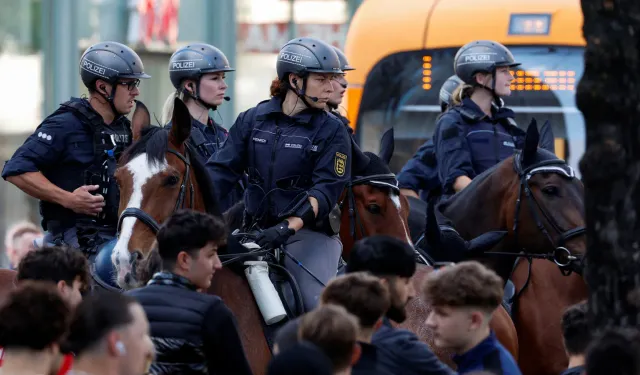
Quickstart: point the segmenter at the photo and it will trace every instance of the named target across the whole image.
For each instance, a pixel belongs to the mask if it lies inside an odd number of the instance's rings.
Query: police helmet
[[[203,74],[218,72],[230,72],[236,70],[231,68],[228,59],[222,51],[212,45],[201,43],[196,43],[187,46],[176,51],[171,57],[169,61],[169,73],[170,79],[174,87],[178,89],[182,81],[186,79],[192,79],[197,81]]]
[[[453,93],[460,84],[463,84],[463,82],[458,76],[454,75],[446,80],[442,86],[439,93],[439,103],[442,108],[444,105],[451,106],[452,102],[452,97]]]
[[[338,56],[333,48],[324,42],[314,38],[305,37],[293,39],[283,46],[279,54],[276,66],[278,78],[281,80],[286,79],[288,73],[293,73],[304,78],[308,73],[330,73],[339,74],[344,72],[340,68],[341,64]]]
[[[469,43],[460,48],[456,54],[454,60],[454,67],[455,73],[464,83],[475,85],[474,75],[479,72],[489,73],[493,74],[498,67],[515,67],[521,65],[515,61],[510,51],[503,45],[495,41],[481,40],[477,40]]]
[[[335,47],[333,47],[333,48],[337,55],[339,59],[340,65],[341,70],[344,72],[354,70],[356,69],[350,65],[345,54],[339,49]]]
[[[97,252],[97,256],[95,257],[94,262],[90,267],[90,271],[93,278],[97,284],[106,289],[113,290],[119,289],[118,285],[115,283],[117,272],[111,260],[111,256],[116,244],[119,239],[115,238],[101,245]]]
[[[90,89],[97,79],[101,79],[112,84],[121,78],[146,79],[151,78],[151,76],[145,73],[143,64],[138,54],[126,45],[116,42],[100,42],[89,47],[83,54],[80,60],[80,72],[81,78],[85,86]]]

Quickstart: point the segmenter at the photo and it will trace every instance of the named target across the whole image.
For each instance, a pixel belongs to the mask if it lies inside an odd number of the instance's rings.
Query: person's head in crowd
[[[47,374],[58,364],[60,353],[60,345],[63,337],[67,331],[71,314],[69,306],[60,295],[54,285],[48,283],[33,281],[22,282],[10,295],[0,310],[0,345],[4,350],[3,354],[2,373],[7,374]]]
[[[359,360],[361,353],[361,348],[357,342],[358,328],[358,322],[357,318],[347,312],[345,308],[335,305],[323,305],[310,312],[302,316],[298,332],[298,339],[301,341],[307,341],[312,343],[318,347],[328,356],[331,361],[334,375],[350,374],[352,366]]]
[[[640,375],[640,333],[637,328],[611,328],[594,337],[592,342],[587,350],[586,361],[586,374],[591,375]]]
[[[144,310],[132,297],[112,292],[98,294],[93,294],[83,300],[76,309],[70,327],[66,345],[76,356],[73,370],[98,375],[139,375],[147,373],[154,357],[154,348],[149,335],[149,325]]]
[[[359,240],[354,244],[347,265],[346,273],[361,272],[368,272],[381,279],[382,283],[386,285],[390,294],[391,305],[386,314],[388,318],[396,322],[403,322],[406,318],[406,305],[415,295],[415,289],[411,280],[416,268],[414,249],[407,243],[392,237],[381,235],[376,235]]]
[[[273,357],[268,366],[267,375],[298,375],[302,374],[309,375],[333,375],[333,370],[331,361],[323,351],[313,344],[305,342],[295,343],[291,346],[284,349]]]
[[[24,256],[29,252],[35,249],[34,242],[35,240],[43,237],[44,235],[41,230],[37,228],[34,224],[27,221],[23,221],[15,224],[8,228],[5,238],[5,250],[11,266],[15,270]]]
[[[322,305],[332,304],[344,307],[347,311],[358,319],[359,324],[358,341],[370,343],[373,334],[382,324],[382,320],[391,303],[387,286],[383,285],[380,279],[370,274],[363,272],[357,272],[338,277],[330,281],[322,293],[320,299]]]
[[[494,311],[500,306],[503,296],[503,281],[495,272],[475,261],[467,261],[439,269],[429,274],[426,278],[423,291],[425,298],[433,307],[426,321],[426,325],[433,330],[435,346],[452,350],[458,354],[463,354],[476,346],[490,335],[490,329],[489,324]]]
[[[276,334],[274,341],[273,351],[274,355],[276,355],[281,352],[289,348],[295,346],[299,342],[298,337],[299,320],[294,320],[289,322],[279,329]]]
[[[22,282],[28,280],[34,280],[48,282],[55,284],[60,294],[72,308],[78,305],[82,299],[82,292],[88,288],[90,279],[88,262],[85,256],[81,253],[70,248],[64,247],[43,247],[27,254],[20,263],[17,272],[17,281]]]
[[[218,254],[218,249],[226,245],[227,232],[225,223],[221,219],[208,214],[189,210],[180,210],[173,214],[161,227],[157,235],[158,251],[162,261],[163,270],[186,278],[198,288],[205,290],[209,288],[214,273],[222,267]]]
[[[584,366],[586,351],[592,340],[592,335],[588,324],[587,307],[587,302],[582,302],[568,307],[563,314],[561,321],[565,350],[569,358],[569,368],[580,366]]]

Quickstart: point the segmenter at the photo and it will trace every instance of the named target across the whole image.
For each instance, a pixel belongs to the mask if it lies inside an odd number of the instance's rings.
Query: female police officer
[[[348,127],[348,130],[352,135],[353,131],[349,125],[350,121],[338,111],[338,107],[342,102],[348,83],[345,76],[347,71],[355,70],[355,68],[350,65],[344,53],[337,48],[333,47],[340,61],[340,67],[343,73],[337,74],[334,80],[334,91],[331,95],[327,104],[327,110],[328,110],[339,119]]]
[[[209,110],[215,110],[225,100],[229,102],[230,98],[224,95],[228,87],[225,82],[225,73],[234,71],[223,52],[209,44],[194,43],[178,50],[171,56],[169,63],[169,73],[170,79],[176,91],[169,96],[163,108],[163,123],[169,123],[172,117],[174,100],[176,96],[182,97],[192,117],[192,127],[189,142],[202,157],[204,163],[221,148],[227,137],[227,131],[209,116]],[[220,211],[224,212],[236,203],[241,200],[244,189],[241,179],[228,195],[218,201]]]
[[[278,78],[271,85],[271,98],[240,114],[230,131],[227,145],[206,163],[216,183],[216,195],[220,198],[225,196],[244,172],[248,172],[249,180],[245,193],[245,229],[264,228],[257,239],[258,245],[274,247],[285,245],[286,252],[298,259],[308,272],[286,256],[285,266],[295,277],[302,291],[305,308],[309,310],[315,307],[324,283],[335,276],[342,245],[335,234],[328,235],[318,229],[336,203],[350,177],[351,141],[344,125],[324,110],[333,91],[332,80],[336,74],[342,73],[338,57],[332,47],[319,40],[311,38],[297,38],[288,42],[280,51],[276,65]]]
[[[403,195],[421,199],[426,202],[430,197],[438,195],[440,184],[437,172],[437,164],[435,155],[433,138],[430,138],[418,149],[412,158],[404,166],[397,177],[400,189]],[[455,74],[446,80],[442,86],[439,93],[439,102],[442,114],[452,105],[452,94],[462,82]]]
[[[455,73],[465,83],[456,89],[453,96],[457,105],[442,115],[438,122],[434,139],[439,178],[445,195],[450,195],[465,188],[473,178],[513,154],[515,148],[520,148],[524,140],[524,132],[517,127],[513,119],[514,113],[510,110],[493,104],[502,102],[500,97],[511,95],[510,84],[513,79],[509,69],[518,66],[509,50],[499,43],[491,41],[474,41],[462,47],[457,53],[454,60]]]

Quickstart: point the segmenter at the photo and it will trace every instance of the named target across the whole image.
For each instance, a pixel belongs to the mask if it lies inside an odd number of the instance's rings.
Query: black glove
[[[286,243],[286,241],[296,232],[292,229],[288,228],[288,221],[286,220],[281,223],[275,226],[269,228],[260,233],[256,238],[256,242],[259,246],[264,247],[269,246],[273,248],[277,248]]]

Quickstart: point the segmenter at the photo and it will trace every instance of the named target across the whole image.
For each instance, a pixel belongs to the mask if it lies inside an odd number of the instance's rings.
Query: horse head
[[[186,106],[180,99],[175,98],[171,128],[151,126],[149,112],[144,106],[138,105],[134,114],[132,124],[134,142],[121,156],[119,166],[114,175],[120,188],[118,239],[110,258],[117,269],[117,284],[124,289],[136,286],[135,269],[137,260],[146,258],[152,248],[159,225],[176,210],[182,208],[195,208],[204,206],[194,172],[191,171],[191,160],[186,144],[191,132],[191,116]]]
[[[515,254],[521,252],[534,258],[545,258],[554,261],[564,269],[570,266],[576,271],[574,260],[584,253],[586,245],[584,235],[585,215],[583,199],[583,184],[576,178],[572,168],[550,151],[539,147],[541,139],[536,123],[532,121],[528,128],[523,149],[477,177],[462,191],[441,204],[439,208],[464,238],[472,238],[485,233],[497,230],[507,230],[508,234],[498,247],[503,253],[474,254],[504,276],[511,271],[514,257],[503,252]]]

